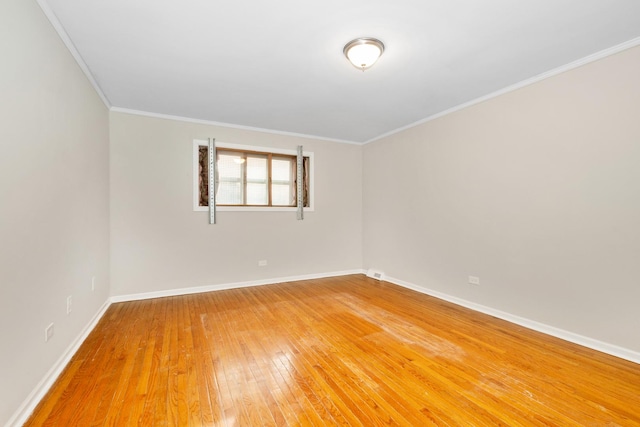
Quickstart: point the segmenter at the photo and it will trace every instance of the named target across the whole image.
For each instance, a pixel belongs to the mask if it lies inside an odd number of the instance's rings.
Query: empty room
[[[295,1],[249,2],[141,0],[2,0],[0,10],[0,426],[292,426],[296,425],[411,426],[640,426],[640,2],[635,0],[449,1]]]

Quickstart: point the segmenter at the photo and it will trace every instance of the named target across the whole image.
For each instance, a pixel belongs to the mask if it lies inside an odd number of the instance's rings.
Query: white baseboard
[[[288,282],[314,279],[343,276],[354,274],[364,274],[365,270],[360,269],[342,271],[283,277],[241,282],[230,283],[214,285],[208,285],[196,287],[182,288],[161,291],[113,296],[110,298],[112,303],[165,297],[183,295],[247,287],[265,285]]]
[[[5,427],[17,427],[22,426],[77,351],[82,343],[93,329],[112,303],[190,294],[287,282],[349,275],[354,274],[366,274],[366,270],[360,269],[343,271],[284,277],[251,281],[177,289],[144,293],[115,296],[106,301],[93,318],[35,388],[8,422]],[[475,303],[426,288],[402,280],[386,276],[385,281],[425,294],[486,314],[589,348],[640,364],[640,353],[557,328]]]
[[[360,269],[342,271],[275,278],[261,280],[231,283],[187,288],[183,288],[154,292],[114,296],[106,301],[96,314],[34,389],[4,427],[19,427],[25,423],[37,405],[45,395],[78,350],[81,345],[112,303],[171,296],[183,295],[213,291],[296,281],[342,276],[354,274],[364,274],[364,270]]]
[[[107,300],[81,332],[62,355],[45,375],[6,424],[6,427],[19,427],[23,425],[41,400],[49,390],[70,361],[86,338],[95,327],[106,311],[111,303]]]
[[[621,347],[584,336],[528,319],[459,298],[423,287],[398,279],[390,277],[385,277],[386,281],[415,291],[435,297],[439,299],[508,321],[515,324],[586,347],[598,351],[640,364],[640,353]]]

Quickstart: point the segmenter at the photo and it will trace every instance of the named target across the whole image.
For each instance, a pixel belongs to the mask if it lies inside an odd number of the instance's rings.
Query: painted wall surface
[[[640,221],[640,48],[634,48],[363,146],[109,112],[34,1],[6,0],[0,4],[0,216],[0,426],[5,424],[93,318],[110,294],[116,296],[370,268],[381,270],[391,277],[635,351],[640,351]],[[314,153],[315,210],[297,222],[295,212],[218,212],[218,225],[209,226],[206,212],[193,212],[193,140],[209,137],[228,143],[288,149],[301,145]],[[54,322],[54,339],[44,343],[44,328]],[[467,284],[468,275],[481,277],[479,287]],[[66,297],[73,295],[73,313],[66,314]],[[259,268],[257,260],[267,260],[269,265]],[[91,277],[96,276],[96,290],[91,290]]]
[[[205,125],[112,112],[110,129],[111,143],[111,273],[112,295],[116,296],[311,274],[360,269],[362,264],[362,232],[361,227],[362,147],[316,140]],[[296,212],[218,212],[218,225],[208,225],[208,212],[193,212],[193,140],[214,137],[219,142],[296,150],[297,144],[314,153],[315,211],[306,213],[304,221],[296,221]],[[267,267],[258,267],[258,260],[268,260]]]
[[[104,304],[109,295],[108,258],[109,219],[108,196],[108,111],[34,0],[3,0],[0,5],[0,189],[0,425],[4,425]],[[55,334],[49,342],[44,341],[45,327],[53,321]],[[66,297],[73,295],[73,311],[66,315]],[[96,276],[96,291],[91,290],[91,276]]]
[[[636,47],[609,57],[366,145],[363,156],[364,268],[377,268],[397,279],[635,351],[640,351],[640,146],[640,48]],[[480,287],[467,284],[468,275],[480,277]]]

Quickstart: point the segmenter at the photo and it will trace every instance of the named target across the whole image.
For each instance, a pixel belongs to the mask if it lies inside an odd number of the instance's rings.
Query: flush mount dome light
[[[357,68],[364,70],[372,66],[382,54],[384,51],[384,45],[381,41],[374,38],[358,38],[347,43],[344,48],[343,53],[352,64]]]

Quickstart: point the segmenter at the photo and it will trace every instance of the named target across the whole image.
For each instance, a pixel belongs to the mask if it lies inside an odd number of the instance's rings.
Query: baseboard
[[[36,407],[57,379],[89,334],[95,327],[106,311],[111,304],[108,299],[100,308],[91,320],[47,373],[5,425],[7,427],[20,427],[25,423]]]
[[[192,294],[231,289],[265,285],[288,282],[342,276],[354,274],[364,274],[366,270],[358,269],[334,272],[272,278],[259,280],[212,285],[208,285],[196,287],[182,288],[160,291],[114,296],[109,300],[113,303],[173,296]]]
[[[386,276],[385,281],[461,306],[479,312],[490,315],[533,330],[571,342],[585,347],[640,364],[640,353],[621,347],[584,336],[528,319],[459,298],[423,287],[398,279]]]
[[[242,282],[177,289],[154,292],[115,296],[106,301],[93,318],[30,394],[6,425],[6,427],[18,427],[23,425],[77,351],[82,343],[97,324],[107,310],[111,303],[180,295],[263,285],[295,281],[342,276],[354,274],[366,274],[366,270],[355,269],[344,271],[284,277]],[[464,307],[508,321],[515,324],[589,348],[640,364],[640,353],[531,320],[423,287],[398,279],[386,276],[385,281]]]
[[[354,274],[364,274],[365,270],[359,269],[343,271],[274,278],[261,280],[212,285],[198,287],[184,288],[153,292],[115,296],[108,299],[96,314],[34,389],[4,427],[19,427],[25,423],[37,405],[42,399],[70,361],[81,345],[112,303],[163,297],[198,293],[221,290],[264,285],[287,282],[305,280],[342,276]]]

